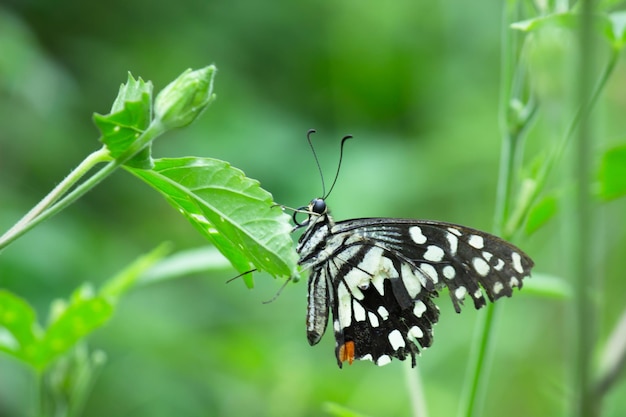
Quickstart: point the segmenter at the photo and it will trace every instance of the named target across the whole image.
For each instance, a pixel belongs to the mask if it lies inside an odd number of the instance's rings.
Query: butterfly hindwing
[[[387,363],[394,357],[404,359],[411,355],[413,364],[420,349],[432,345],[432,328],[438,317],[438,309],[430,298],[435,294],[420,290],[420,283],[414,275],[407,277],[406,263],[397,258],[394,253],[373,245],[367,240],[348,238],[345,243],[319,271],[319,275],[325,277],[328,286],[332,286],[336,302],[329,302],[333,317],[333,326],[336,342],[336,354],[339,365],[344,361],[351,362],[355,359],[369,359],[380,365]],[[315,304],[311,305],[311,299],[316,297],[310,293],[309,302],[309,316]],[[404,283],[408,277],[412,281],[410,290]],[[313,273],[316,277],[318,272]]]

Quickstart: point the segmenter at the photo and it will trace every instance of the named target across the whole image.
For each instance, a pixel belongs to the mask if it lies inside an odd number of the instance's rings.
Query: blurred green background
[[[500,146],[498,118],[502,2],[422,2],[302,1],[180,0],[176,2],[4,0],[0,8],[0,229],[6,230],[98,145],[92,112],[107,113],[127,72],[153,81],[157,92],[187,67],[198,68],[214,62],[218,68],[215,90],[219,98],[194,125],[157,140],[154,156],[204,156],[224,159],[260,181],[278,203],[298,207],[321,194],[321,182],[304,135],[309,127],[319,130],[314,140],[328,183],[334,174],[341,136],[351,134],[338,184],[328,201],[337,219],[365,216],[407,217],[443,220],[491,230]],[[123,300],[113,320],[89,339],[91,348],[104,350],[108,359],[86,405],[85,416],[326,416],[325,403],[335,402],[370,416],[406,416],[411,409],[402,362],[381,368],[362,362],[339,370],[335,361],[332,331],[313,349],[305,338],[306,282],[288,286],[275,302],[263,305],[283,283],[258,274],[254,291],[247,290],[241,282],[224,285],[237,272],[226,270],[138,288]],[[51,300],[66,296],[85,280],[97,285],[163,240],[172,241],[178,251],[205,245],[194,229],[157,194],[128,174],[119,171],[76,204],[10,246],[0,257],[0,286],[30,300],[44,322]],[[501,303],[484,416],[560,416],[568,400],[569,308],[566,302],[521,294]],[[470,308],[457,316],[443,293],[435,343],[418,361],[429,411],[434,416],[451,416],[457,410],[478,312]],[[602,307],[601,341],[605,339],[623,308],[626,283],[624,200],[603,206],[598,268],[605,276],[606,293],[597,294]],[[33,393],[31,370],[0,354],[0,416],[26,416]],[[598,153],[613,142],[623,141],[626,69],[620,64],[600,105]],[[530,237],[520,236],[517,242],[536,260],[536,272],[563,276],[564,241],[557,220]],[[571,106],[560,102],[567,94],[545,88],[547,106],[529,139],[529,157],[549,148],[571,116]],[[549,73],[562,45],[554,41],[534,61],[547,75],[544,85],[558,85],[559,72]],[[607,400],[606,415],[619,416],[626,414],[626,386],[622,381]],[[555,173],[555,185],[568,175],[567,166]]]

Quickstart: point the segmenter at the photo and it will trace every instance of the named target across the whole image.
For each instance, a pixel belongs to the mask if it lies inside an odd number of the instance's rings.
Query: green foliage
[[[602,158],[599,171],[599,178],[600,188],[599,186],[600,197],[605,200],[611,200],[626,195],[626,145],[621,145],[610,149],[605,152]]]
[[[130,169],[131,172],[156,189],[195,226],[197,230],[217,247],[241,273],[250,271],[253,264],[256,269],[266,271],[275,276],[291,276],[295,274],[296,256],[290,234],[289,217],[278,207],[273,207],[272,196],[261,188],[258,182],[245,177],[244,173],[223,161],[207,158],[162,159],[155,161],[155,167],[151,170]],[[252,286],[251,274],[246,274],[244,278],[248,286]]]
[[[116,276],[107,281],[99,292],[95,292],[92,286],[86,283],[74,291],[68,300],[57,300],[52,303],[47,326],[43,327],[39,324],[34,310],[27,301],[5,290],[0,290],[0,349],[40,371],[49,367],[54,360],[67,352],[92,332],[106,323],[112,317],[116,302],[121,295],[133,286],[138,278],[168,251],[167,246],[160,246],[146,256],[139,258]]]
[[[289,217],[273,204],[272,195],[262,189],[258,182],[245,177],[243,172],[222,161],[206,158],[152,159],[151,150],[153,139],[168,130],[189,125],[214,99],[213,88],[214,66],[195,71],[187,70],[158,95],[154,119],[152,107],[152,83],[136,80],[129,74],[127,83],[122,85],[108,115],[94,115],[94,121],[101,133],[100,140],[105,147],[89,156],[64,180],[0,239],[0,247],[6,246],[35,226],[68,206],[121,166],[156,189],[196,227],[240,272],[249,272],[252,266],[276,276],[295,276],[296,258],[290,234]],[[134,286],[141,275],[170,251],[169,245],[162,245],[149,254],[139,258],[123,271],[107,281],[98,293],[86,282],[73,292],[68,300],[57,300],[52,303],[48,323],[44,328],[38,322],[34,308],[27,301],[8,291],[0,289],[0,350],[35,368],[43,388],[40,414],[56,415],[60,412],[78,413],[84,401],[96,370],[104,361],[83,352],[86,337],[109,321],[121,296]],[[73,185],[89,173],[95,165],[107,160],[108,164],[72,190]],[[245,276],[247,285],[253,287],[250,273]]]
[[[74,293],[69,303],[59,302],[55,303],[51,320],[47,328],[42,329],[36,321],[36,314],[28,302],[4,290],[0,291],[0,309],[4,334],[1,350],[40,370],[45,368],[60,355],[64,353],[92,331],[105,323],[111,317],[113,309],[109,301],[104,298],[89,293],[88,287],[83,287]]]
[[[94,122],[101,132],[100,140],[106,147],[113,158],[119,159],[126,153],[148,127],[152,119],[152,93],[153,87],[151,82],[145,82],[140,78],[136,81],[129,72],[127,82],[121,85],[117,96],[108,115],[100,115],[95,113],[93,117]],[[151,144],[148,145],[126,163],[130,166],[143,169],[148,169],[152,168],[151,153]]]
[[[509,183],[498,196],[495,226],[505,238],[524,238],[520,245],[537,260],[537,272],[507,306],[497,331],[485,332],[499,342],[492,372],[477,371],[490,392],[476,390],[477,407],[460,412],[484,416],[562,415],[575,396],[544,395],[546,391],[570,392],[568,352],[577,347],[565,319],[575,293],[562,251],[571,241],[563,242],[550,221],[570,211],[573,182],[561,164],[588,109],[602,113],[604,137],[623,137],[621,78],[616,76],[600,107],[595,95],[587,109],[572,110],[577,67],[573,59],[580,14],[577,8],[563,13],[564,2],[505,2],[505,12],[489,3],[399,2],[390,7],[361,7],[349,2],[277,2],[276,7],[254,6],[242,9],[228,3],[202,9],[183,3],[160,5],[136,0],[107,4],[107,10],[129,11],[115,16],[124,33],[100,25],[103,17],[86,4],[59,5],[53,10],[32,1],[15,10],[25,16],[22,20],[0,8],[0,124],[1,222],[8,225],[24,207],[39,198],[76,159],[76,138],[94,135],[75,113],[108,100],[111,82],[130,68],[153,68],[153,80],[168,80],[181,63],[215,59],[226,70],[218,104],[194,126],[154,145],[155,137],[195,119],[213,98],[214,69],[207,68],[164,89],[153,104],[152,83],[129,76],[108,115],[93,115],[104,147],[93,154],[11,233],[0,239],[0,350],[35,371],[42,399],[38,415],[80,415],[86,399],[85,415],[251,415],[356,415],[405,416],[411,412],[407,395],[419,399],[412,386],[406,391],[396,365],[381,369],[359,362],[339,373],[335,368],[331,345],[309,350],[302,333],[303,287],[289,288],[270,306],[259,303],[274,294],[279,283],[259,279],[252,293],[222,283],[233,276],[227,258],[242,272],[255,268],[283,277],[296,270],[288,220],[259,184],[225,162],[205,157],[155,159],[152,154],[214,156],[234,163],[263,182],[281,203],[308,201],[319,184],[301,133],[312,126],[338,137],[347,130],[361,140],[348,154],[331,203],[338,218],[374,215],[435,218],[479,225],[490,224],[490,190],[494,186],[498,147],[494,110],[500,88],[503,141],[513,157],[503,159],[499,180]],[[443,302],[437,342],[418,362],[431,415],[454,415],[471,383],[461,384],[461,372],[479,355],[467,346],[475,319],[485,313],[454,315]],[[612,244],[593,260],[606,275],[606,288],[594,289],[592,307],[603,311],[602,339],[623,305],[623,282],[616,278],[623,269],[623,215],[609,217]],[[624,12],[612,12],[623,3],[611,0],[598,4],[595,29],[609,62],[597,80],[598,94],[604,91],[624,43]],[[0,372],[0,414],[22,414],[34,397],[20,383],[21,372],[10,359]],[[612,147],[599,159],[598,192],[603,201],[624,196],[622,146]],[[164,258],[168,246],[154,259],[149,255],[95,288],[71,281],[98,280],[97,272],[128,263],[137,249],[165,237],[186,250]],[[137,190],[137,176],[159,191],[200,233],[175,221],[176,213]],[[23,232],[64,209],[91,189],[88,201],[8,248]],[[624,415],[623,386],[607,382],[614,395],[605,401],[605,416]],[[336,157],[336,144],[315,143],[323,166]],[[47,323],[34,312],[45,311],[51,297],[62,297],[76,287],[73,297],[53,302]],[[121,166],[135,177],[119,173],[104,190],[93,188]],[[91,397],[89,393],[106,359],[110,363]],[[504,16],[502,37],[496,36],[499,16]],[[304,9],[311,19],[291,19]],[[200,274],[199,279],[175,280],[189,274]],[[107,352],[89,350],[86,340]],[[195,248],[205,238],[212,246]],[[199,94],[179,95],[188,88]]]
[[[531,208],[528,214],[525,224],[525,232],[530,235],[535,232],[557,214],[558,210],[558,196],[553,194],[544,196],[535,204]]]

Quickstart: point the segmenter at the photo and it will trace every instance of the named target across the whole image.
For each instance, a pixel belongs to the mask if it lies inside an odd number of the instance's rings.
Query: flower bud
[[[189,69],[184,72],[175,80],[163,89],[156,97],[154,109],[156,118],[160,121],[164,128],[169,129],[183,127],[194,121],[215,98],[213,91],[213,81],[216,69],[213,65],[201,69],[193,71]]]

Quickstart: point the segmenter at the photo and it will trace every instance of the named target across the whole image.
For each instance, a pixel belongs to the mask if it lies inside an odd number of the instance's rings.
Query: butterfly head
[[[309,203],[308,207],[308,211],[315,214],[320,215],[326,214],[328,210],[327,211],[327,206],[324,199],[322,198],[315,198]]]
[[[293,216],[293,221],[295,225],[294,230],[304,227],[309,226],[312,220],[315,221],[315,218],[319,218],[324,215],[328,214],[328,209],[325,200],[322,198],[316,198],[310,201],[309,206],[303,206],[294,211]],[[297,216],[300,213],[305,213],[309,216],[302,222],[298,221]]]

